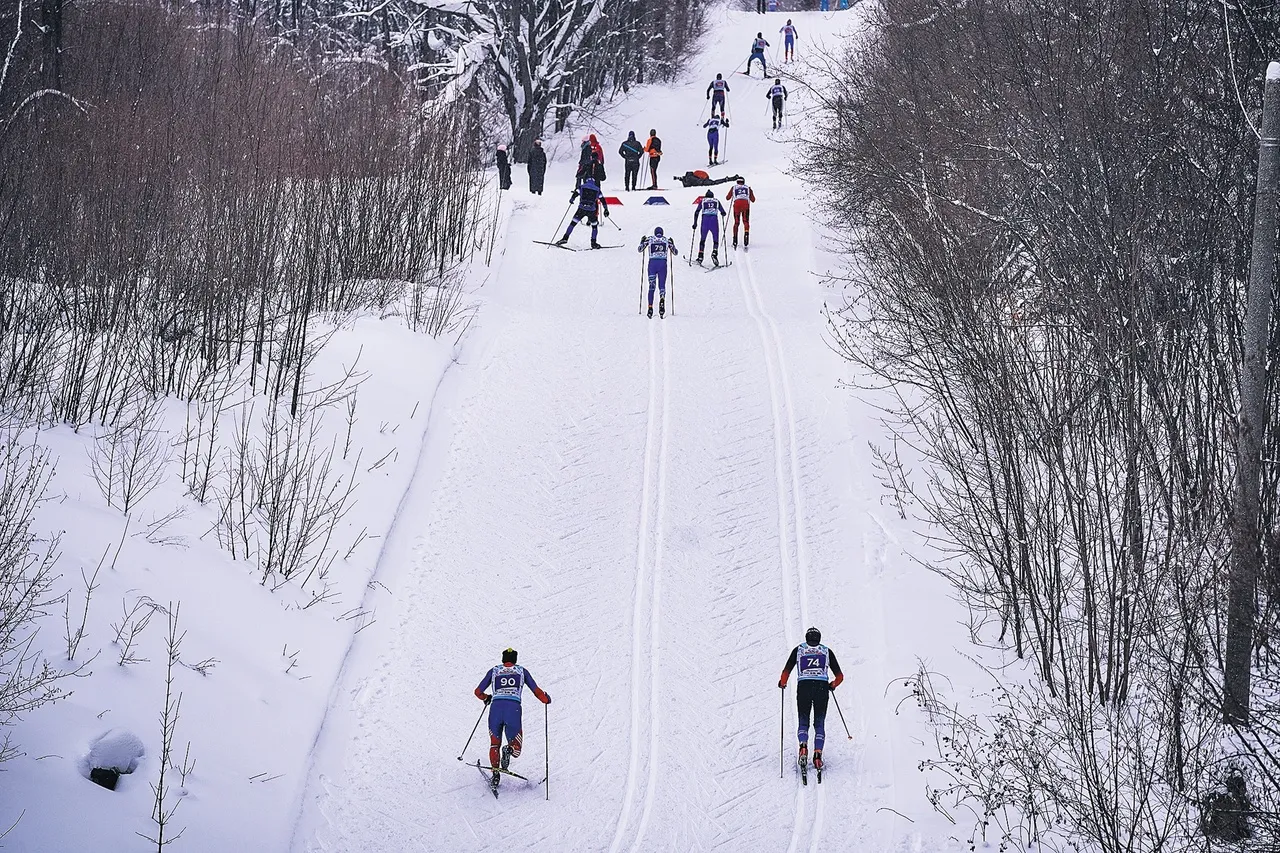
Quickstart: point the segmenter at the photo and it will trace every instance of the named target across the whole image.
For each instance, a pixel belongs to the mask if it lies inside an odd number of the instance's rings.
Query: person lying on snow
[[[705,186],[710,186],[739,180],[743,176],[737,175],[729,176],[716,179],[712,179],[706,171],[700,170],[694,170],[692,171],[687,171],[684,176],[673,176],[673,179],[681,182],[684,187]]]

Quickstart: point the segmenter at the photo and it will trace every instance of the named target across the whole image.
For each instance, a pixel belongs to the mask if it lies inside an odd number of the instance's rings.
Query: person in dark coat
[[[547,158],[540,139],[534,141],[533,146],[530,151],[527,165],[529,178],[529,187],[531,193],[539,195],[543,193],[545,175],[547,164]]]
[[[684,187],[695,187],[710,186],[739,180],[742,177],[738,175],[724,177],[717,179],[712,179],[704,170],[687,171],[684,176],[673,176],[674,180],[681,182]]]
[[[496,153],[497,165],[501,189],[506,190],[510,189],[512,185],[512,176],[511,165],[508,156],[506,145],[498,145]]]
[[[634,131],[630,131],[627,139],[621,144],[618,153],[624,160],[625,169],[624,176],[624,190],[630,191],[637,189],[637,184],[640,162],[645,153],[644,145],[638,141]]]

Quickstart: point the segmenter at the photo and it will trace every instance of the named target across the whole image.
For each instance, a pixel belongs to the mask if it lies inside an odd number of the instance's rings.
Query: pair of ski
[[[527,782],[530,781],[527,777],[509,770],[502,768],[496,768],[483,766],[478,758],[476,762],[473,766],[478,770],[488,785],[495,799],[498,798],[499,781],[502,774],[509,775]]]
[[[559,248],[566,250],[575,252],[580,250],[560,243],[548,241],[535,240],[531,242],[543,245]],[[591,249],[603,249],[622,248],[622,245],[609,245],[601,244]]]
[[[808,761],[807,756],[800,756],[798,763],[802,784],[808,786]],[[816,775],[817,783],[821,784],[822,780],[823,768],[816,766],[814,768]]]

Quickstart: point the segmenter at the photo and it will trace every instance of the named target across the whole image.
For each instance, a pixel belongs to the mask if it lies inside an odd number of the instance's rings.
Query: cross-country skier
[[[784,103],[788,96],[786,88],[781,83],[780,78],[775,78],[774,85],[766,92],[766,97],[771,100],[772,106],[772,114],[773,130],[782,127],[783,119]]]
[[[651,129],[647,140],[644,147],[645,152],[649,155],[649,166],[651,174],[651,183],[650,190],[658,190],[658,166],[660,162],[662,154],[661,140],[656,134],[656,129]]]
[[[803,767],[807,759],[811,709],[815,728],[813,766],[820,771],[823,766],[821,754],[825,737],[825,718],[830,692],[835,690],[844,678],[833,651],[821,643],[821,633],[815,626],[806,630],[804,642],[791,651],[778,684],[780,689],[785,689],[791,670],[798,667],[797,690],[799,761]],[[828,680],[828,668],[836,674],[834,680]]]
[[[712,115],[703,126],[707,129],[708,155],[708,165],[719,164],[719,127],[729,128],[728,119],[721,116]]]
[[[648,317],[653,318],[653,300],[655,285],[659,292],[659,318],[665,317],[665,301],[666,285],[670,256],[679,256],[674,241],[665,236],[661,226],[654,228],[653,236],[643,236],[637,251],[643,252],[648,248],[649,256],[647,267],[648,287]]]
[[[565,245],[579,220],[585,219],[591,226],[591,249],[601,248],[597,242],[598,230],[598,218],[597,207],[601,208],[605,217],[609,217],[608,207],[599,185],[594,179],[589,177],[584,180],[579,188],[573,191],[570,201],[578,200],[578,207],[572,216],[565,233],[560,240],[556,241],[556,245]]]
[[[499,766],[503,771],[509,769],[510,759],[519,757],[522,745],[521,699],[523,687],[527,684],[537,698],[545,704],[550,704],[552,696],[538,687],[531,674],[516,663],[518,654],[512,647],[502,651],[502,664],[491,668],[474,691],[476,696],[489,707],[489,728],[491,740],[489,755],[492,778],[490,784],[495,792],[500,780]],[[491,687],[492,695],[484,693]],[[502,743],[504,731],[507,743]]]
[[[705,243],[708,233],[712,234],[713,244],[711,259],[714,266],[718,266],[718,249],[720,234],[720,217],[726,216],[726,211],[716,198],[713,191],[709,189],[704,196],[695,201],[695,211],[693,229],[697,230],[701,219],[701,231],[696,261],[699,265],[703,262]]]
[[[640,161],[645,152],[642,144],[637,140],[634,131],[630,131],[626,140],[620,146],[618,152],[624,160],[624,190],[635,190],[638,176]]]
[[[753,42],[745,73],[750,76],[752,62],[758,59],[761,63],[762,67],[762,77],[767,76],[767,65],[764,53],[765,48],[771,45],[763,38],[762,33],[758,32]]]
[[[798,34],[797,28],[793,26],[791,19],[787,19],[786,25],[778,31],[784,35],[784,61],[790,61],[794,59],[795,40]]]
[[[711,115],[716,116],[718,104],[720,114],[725,116],[725,111],[726,95],[730,90],[728,82],[724,80],[721,73],[717,73],[716,78],[709,85],[707,91],[707,96],[711,101]]]
[[[735,184],[726,195],[726,200],[732,200],[733,224],[733,231],[732,248],[737,249],[738,243],[739,220],[741,220],[743,227],[743,242],[744,248],[749,246],[750,218],[750,206],[756,200],[752,189],[747,185],[742,177],[738,177]]]

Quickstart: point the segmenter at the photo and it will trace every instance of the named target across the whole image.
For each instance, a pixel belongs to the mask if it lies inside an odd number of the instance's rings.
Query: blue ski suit
[[[678,251],[673,241],[668,236],[662,236],[646,236],[641,239],[638,251],[643,253],[647,247],[649,254],[647,268],[648,284],[648,305],[652,307],[655,288],[659,291],[661,297],[665,299],[670,256],[678,256]]]

